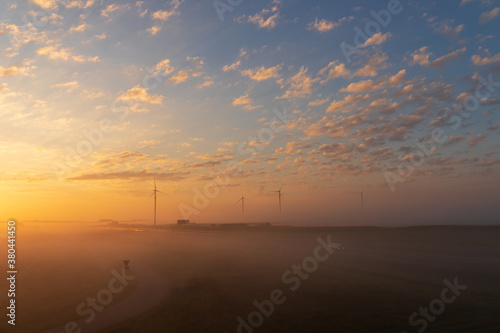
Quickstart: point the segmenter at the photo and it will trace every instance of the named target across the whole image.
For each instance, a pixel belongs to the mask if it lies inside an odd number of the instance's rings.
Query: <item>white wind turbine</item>
[[[364,208],[364,192],[362,191],[360,192],[354,192],[352,193],[358,194],[360,195],[361,203],[361,207]]]
[[[240,202],[241,200],[242,204],[242,214],[244,214],[244,202],[246,198],[242,195],[242,196],[236,203],[236,204]]]
[[[278,193],[279,201],[279,211],[281,214],[281,201],[283,197],[281,193],[281,191],[283,187],[283,185],[282,185],[279,190],[275,191],[269,191],[272,192]]]
[[[160,193],[165,194],[157,189],[156,185],[156,181],[154,178],[154,187],[153,192],[150,196],[149,198],[152,198],[150,197],[154,196],[154,226],[156,226],[156,215],[157,197],[157,193]]]

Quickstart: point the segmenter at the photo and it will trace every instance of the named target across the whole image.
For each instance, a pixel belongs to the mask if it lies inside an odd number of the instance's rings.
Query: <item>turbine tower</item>
[[[161,191],[157,190],[156,184],[156,180],[154,178],[154,187],[153,192],[150,196],[149,198],[151,198],[151,196],[154,196],[154,226],[156,227],[156,206],[157,193],[161,193],[164,194]]]
[[[279,211],[281,214],[281,201],[283,197],[281,193],[281,191],[283,187],[282,185],[279,190],[275,191],[270,191],[273,192],[278,193],[279,201]]]
[[[242,197],[238,200],[236,204],[240,202],[241,200],[242,204],[242,214],[244,214],[244,202],[246,198],[242,195]]]
[[[360,195],[361,203],[362,208],[364,208],[364,192],[362,191],[360,192],[354,192],[352,193],[358,194]]]

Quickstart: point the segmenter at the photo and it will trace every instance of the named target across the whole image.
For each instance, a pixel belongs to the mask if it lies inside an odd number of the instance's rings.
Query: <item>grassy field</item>
[[[498,281],[500,270],[500,227],[464,227],[460,226],[395,228],[322,228],[255,226],[214,226],[190,225],[154,229],[141,227],[57,229],[37,227],[18,235],[19,250],[18,315],[15,329],[0,322],[1,332],[39,332],[78,318],[74,308],[87,297],[93,297],[110,281],[112,269],[121,269],[123,259],[130,259],[131,272],[139,277],[114,298],[109,308],[126,301],[135,290],[156,289],[137,267],[148,267],[167,283],[171,292],[159,302],[147,307],[148,296],[144,295],[144,312],[114,321],[104,332],[238,332],[238,317],[248,324],[250,315],[257,310],[254,301],[269,305],[273,290],[281,290],[280,303],[263,309],[269,316],[253,314],[255,327],[240,328],[240,332],[414,332],[426,325],[426,332],[500,332],[500,288]],[[419,314],[414,320],[422,320],[412,326],[409,322],[410,315],[441,297],[445,278],[453,284],[455,278],[466,288],[429,321]],[[325,261],[311,260],[319,245],[317,238],[325,240],[330,236],[333,241],[341,243],[346,249],[328,255],[324,247],[318,250]],[[293,273],[292,265],[301,265],[300,273]]]

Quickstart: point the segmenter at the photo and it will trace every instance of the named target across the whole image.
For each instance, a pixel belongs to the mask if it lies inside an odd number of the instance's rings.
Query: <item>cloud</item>
[[[441,34],[446,37],[450,39],[457,39],[460,32],[465,28],[464,24],[459,25],[455,27],[452,25],[454,24],[453,20],[447,20],[440,23],[431,23],[431,27],[433,27],[434,31]]]
[[[166,10],[159,10],[152,13],[151,15],[153,19],[158,20],[166,21],[167,20],[173,16],[178,14],[177,8],[184,2],[184,0],[173,0],[168,4],[172,7],[170,11]]]
[[[27,24],[23,26],[19,26],[12,24],[0,23],[0,36],[5,34],[9,36],[11,46],[5,50],[13,52],[7,56],[15,55],[22,46],[32,42],[36,43],[41,44],[47,40],[47,36],[44,32],[39,30],[38,28],[31,24]]]
[[[461,136],[450,136],[446,142],[443,144],[446,146],[458,143],[463,141],[465,139]]]
[[[392,36],[390,32],[383,34],[380,32],[375,34],[366,40],[361,46],[362,47],[377,45],[379,45],[385,42],[388,38]]]
[[[311,100],[308,104],[308,106],[320,106],[328,102],[329,100],[329,98],[324,98],[326,99],[319,99],[312,101]]]
[[[250,111],[259,108],[263,106],[259,105],[252,105],[253,101],[252,99],[248,97],[248,94],[246,94],[234,99],[232,105],[235,106],[239,106],[246,110]]]
[[[232,105],[235,106],[239,106],[243,105],[250,104],[252,103],[252,99],[248,97],[248,94],[246,94],[234,99]]]
[[[141,87],[138,85],[130,89],[125,93],[118,98],[121,100],[138,100],[146,103],[157,104],[162,104],[162,96],[155,95],[151,95],[148,93],[146,88]]]
[[[77,81],[70,81],[70,82],[55,84],[54,84],[49,87],[54,88],[67,88],[66,91],[69,92],[70,92],[79,87],[79,85]]]
[[[487,58],[489,57],[484,57],[484,58],[479,55],[473,55],[471,58],[472,61],[474,65],[479,66],[483,66],[496,62],[500,61],[500,53],[499,53],[494,56]]]
[[[95,0],[87,0],[85,4],[84,3],[82,0],[71,0],[73,1],[68,1],[65,3],[65,7],[68,8],[89,8],[95,4]]]
[[[281,70],[281,66],[280,65],[276,65],[276,66],[268,68],[266,68],[263,66],[259,68],[250,69],[241,71],[242,76],[247,76],[254,80],[259,81],[268,80],[266,79],[274,78],[278,78],[279,76],[279,71]]]
[[[228,72],[226,71],[235,70],[240,66],[241,62],[240,60],[239,60],[234,63],[230,65],[226,65],[223,67],[223,71]]]
[[[157,11],[152,13],[151,15],[153,19],[160,20],[164,20],[164,21],[168,20],[171,16],[175,15],[175,12],[173,11],[159,10]]]
[[[67,61],[71,60],[77,62],[98,62],[100,61],[98,56],[92,57],[87,57],[80,55],[72,55],[70,48],[64,48],[59,44],[55,44],[53,45],[49,45],[41,48],[36,51],[37,54],[45,56],[49,59],[54,60],[60,60]]]
[[[475,137],[474,137],[467,139],[467,141],[469,144],[468,148],[473,148],[477,146],[479,143],[487,140],[487,138],[486,136],[482,134],[479,134]]]
[[[143,107],[146,104],[150,104],[161,105],[162,103],[163,96],[157,95],[152,95],[148,93],[147,89],[140,86],[141,85],[136,85],[118,97],[118,100],[129,101],[129,109],[133,112],[148,112],[149,110]]]
[[[57,5],[58,0],[30,0],[30,2],[37,5],[42,8],[47,9],[52,9],[56,7]]]
[[[212,80],[207,79],[207,80],[203,81],[205,82],[200,83],[195,87],[198,89],[200,89],[212,86],[215,82]]]
[[[258,164],[259,162],[258,160],[248,159],[246,160],[244,160],[238,163],[241,165],[245,165]]]
[[[13,65],[9,67],[5,68],[1,66],[0,67],[0,77],[4,77],[9,76],[22,74],[20,75],[26,75],[28,72],[32,67],[22,64],[18,66],[17,65]]]
[[[342,100],[336,101],[338,100],[334,100],[327,109],[326,112],[329,113],[341,111],[345,112],[349,112],[350,111],[359,104],[368,101],[369,97],[368,93],[365,95],[348,95]]]
[[[175,68],[170,65],[170,60],[168,59],[166,59],[156,64],[153,69],[154,69],[157,74],[159,73],[163,75],[167,75],[173,72]]]
[[[315,82],[319,81],[319,78],[312,79],[307,73],[308,69],[305,67],[301,67],[298,73],[288,80],[287,81],[288,86],[289,84],[288,90],[280,97],[275,97],[278,99],[285,99],[304,98],[309,96],[312,92],[312,86]]]
[[[353,144],[349,145],[347,145],[343,143],[333,143],[331,144],[325,144],[321,145],[318,149],[324,156],[327,156],[331,158],[339,158],[341,155],[348,154],[352,153],[354,150],[354,146]]]
[[[182,69],[178,71],[173,75],[169,78],[165,80],[166,84],[171,83],[176,85],[185,82],[190,79],[201,76],[203,74],[202,70],[204,65],[204,60],[199,57],[186,57],[186,60],[190,62],[194,67],[192,68]]]
[[[115,11],[120,9],[121,7],[119,5],[115,4],[109,4],[106,8],[101,11],[101,15],[105,17],[109,17],[109,14]]]
[[[78,26],[73,26],[69,29],[69,33],[78,32],[83,32],[88,28],[91,26],[86,23],[83,23]]]
[[[351,76],[351,72],[347,69],[344,63],[340,63],[340,65],[337,61],[333,61],[328,64],[325,68],[321,69],[318,73],[318,75],[323,75],[327,72],[328,72],[327,77],[328,79],[332,79],[340,77],[349,77]]]
[[[148,180],[152,179],[163,180],[170,180],[174,181],[183,180],[188,173],[190,173],[186,171],[182,172],[152,172],[148,170],[141,170],[137,171],[126,171],[107,173],[95,173],[83,174],[79,176],[68,178],[68,180],[80,181],[89,180],[119,180],[140,179],[144,179]]]
[[[388,64],[385,62],[389,59],[385,53],[379,53],[370,57],[367,63],[362,68],[358,69],[355,73],[356,76],[377,76],[379,70],[384,69],[388,67]]]
[[[190,77],[187,71],[185,70],[179,70],[177,73],[168,79],[167,78],[166,82],[175,84],[176,85],[183,82],[187,81]]]
[[[264,28],[270,30],[276,27],[278,18],[279,18],[279,11],[277,7],[278,6],[276,6],[269,10],[263,9],[261,12],[254,15],[248,17],[248,22],[256,24],[259,28]],[[270,13],[275,13],[266,18],[265,17],[265,16]]]
[[[498,158],[491,157],[477,162],[476,165],[481,166],[488,166],[499,165],[500,163],[500,159]]]
[[[145,149],[153,148],[157,145],[161,143],[160,141],[156,140],[144,140],[139,143],[140,144],[140,148],[147,148]]]
[[[430,61],[429,59],[432,54],[431,52],[428,52],[428,47],[425,46],[411,54],[412,58],[409,64],[418,64],[425,67],[439,69],[443,68],[445,64],[451,60],[459,58],[461,54],[463,54],[467,49],[464,47],[434,60]]]
[[[496,18],[500,13],[500,7],[497,7],[493,9],[488,11],[483,12],[480,16],[479,21],[482,25],[483,24],[492,20]]]
[[[406,81],[405,76],[407,70],[403,69],[393,76],[392,77],[384,76],[374,81],[370,79],[349,84],[347,87],[341,89],[341,92],[361,93],[374,91],[390,87],[398,86]]]
[[[320,20],[319,21],[317,17],[314,22],[309,23],[307,26],[307,30],[315,30],[321,33],[327,32],[330,31],[339,26],[345,21],[349,21],[353,19],[352,15],[351,17],[347,18],[348,17],[344,17],[340,19],[336,22],[332,21],[329,21],[325,19]]]
[[[157,25],[156,25],[152,27],[147,29],[146,31],[150,33],[152,35],[156,35],[160,30],[161,32],[161,26]]]

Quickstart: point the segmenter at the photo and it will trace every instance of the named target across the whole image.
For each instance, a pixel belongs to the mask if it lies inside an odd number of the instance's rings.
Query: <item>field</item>
[[[5,315],[0,325],[1,332],[267,332],[418,332],[500,332],[500,284],[500,227],[440,226],[397,228],[353,227],[305,227],[197,225],[159,227],[155,229],[142,226],[103,226],[67,228],[59,224],[25,224],[18,231],[18,276],[16,298],[16,326],[7,325]],[[328,246],[328,239],[343,246],[341,251]],[[124,271],[123,260],[130,260],[130,270]],[[7,295],[6,284],[2,284],[1,295]],[[94,309],[88,300],[93,298],[97,300]],[[3,296],[1,306],[8,306]],[[419,311],[430,308],[426,314]]]

